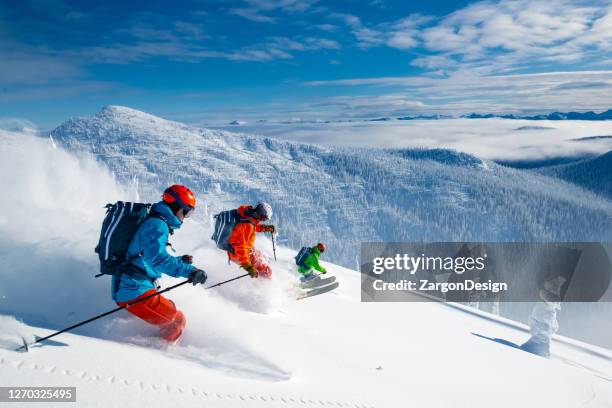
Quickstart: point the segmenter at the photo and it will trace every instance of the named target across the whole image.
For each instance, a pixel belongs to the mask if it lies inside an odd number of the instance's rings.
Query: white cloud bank
[[[583,137],[612,135],[612,121],[600,122],[574,121],[537,121],[494,119],[450,119],[446,120],[390,121],[384,122],[301,123],[287,124],[259,123],[241,127],[241,131],[259,133],[268,136],[297,141],[354,147],[399,148],[413,147],[436,148],[449,148],[472,154],[484,159],[518,161],[541,160],[551,158],[596,155],[612,150],[612,137],[580,141],[574,140]]]

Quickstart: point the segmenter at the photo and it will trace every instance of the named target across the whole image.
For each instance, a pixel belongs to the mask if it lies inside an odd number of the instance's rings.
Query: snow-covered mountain
[[[54,141],[72,151],[88,151],[110,168],[121,182],[139,183],[142,200],[156,200],[161,189],[171,183],[182,182],[193,187],[206,202],[207,210],[199,211],[200,218],[231,206],[263,200],[271,201],[275,209],[275,222],[280,229],[282,243],[293,248],[319,241],[328,242],[330,259],[346,266],[355,266],[360,241],[476,240],[610,240],[612,235],[608,222],[612,217],[612,202],[573,185],[554,178],[511,169],[465,154],[449,150],[396,149],[355,149],[294,143],[258,136],[197,128],[167,120],[125,107],[108,106],[95,116],[71,119],[51,132]]]
[[[561,165],[546,167],[539,170],[540,173],[562,179],[576,184],[610,199],[612,199],[612,151],[611,151],[597,157]]]

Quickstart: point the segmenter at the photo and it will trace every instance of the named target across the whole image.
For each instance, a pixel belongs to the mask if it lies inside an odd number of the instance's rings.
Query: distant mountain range
[[[433,115],[424,115],[410,116],[396,117],[398,118],[385,117],[370,119],[366,121],[378,121],[401,120],[433,120],[448,119],[452,119],[452,116],[446,115],[435,114]]]
[[[495,118],[510,119],[533,120],[582,120],[595,121],[612,120],[612,109],[599,113],[591,111],[585,112],[554,112],[546,114],[532,115],[499,114],[487,113],[488,114],[474,113],[460,116],[461,118],[472,119],[484,119]],[[423,115],[396,117],[383,117],[371,119],[365,121],[380,121],[403,120],[433,120],[450,119],[454,118],[453,116],[436,114],[431,115]]]
[[[472,114],[462,116],[463,118],[474,119],[500,118],[507,119],[539,120],[586,120],[593,121],[612,120],[612,109],[599,113],[591,111],[585,112],[556,112],[531,116],[525,116],[510,114],[486,114],[470,113]]]
[[[264,119],[257,120],[257,123],[284,124],[309,123],[307,124],[321,123],[360,122],[383,122],[399,120],[403,121],[418,120],[438,120],[459,118],[474,119],[487,119],[494,118],[524,120],[549,120],[553,121],[566,120],[576,120],[597,121],[612,120],[612,108],[600,113],[592,111],[584,112],[554,112],[546,114],[530,115],[511,114],[479,113],[472,113],[458,117],[449,115],[436,114],[428,115],[403,116],[399,117],[389,116],[364,119],[315,120],[293,119],[289,120],[271,121]],[[233,120],[228,125],[243,125],[248,122],[238,120]],[[524,127],[516,130],[528,130],[529,127]]]

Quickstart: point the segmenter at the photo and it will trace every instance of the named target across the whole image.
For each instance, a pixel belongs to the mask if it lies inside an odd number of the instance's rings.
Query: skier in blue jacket
[[[193,284],[203,284],[207,278],[206,272],[191,265],[192,258],[189,254],[181,257],[170,256],[166,250],[169,236],[182,225],[183,220],[191,215],[195,208],[195,196],[191,190],[182,185],[173,185],[164,191],[163,200],[153,205],[149,215],[139,227],[129,246],[126,258],[132,260],[119,275],[113,276],[113,298],[120,307],[140,298],[156,293],[157,289],[156,280],[165,274],[175,277],[189,278]],[[145,301],[129,305],[125,310],[150,323],[160,327],[160,335],[169,342],[176,342],[180,337],[186,323],[183,313],[177,309],[172,301],[158,294]]]

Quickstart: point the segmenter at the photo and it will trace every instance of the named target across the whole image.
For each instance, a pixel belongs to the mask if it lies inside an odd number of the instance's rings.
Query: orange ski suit
[[[252,206],[244,205],[237,209],[239,216],[250,221],[251,222],[241,222],[236,225],[229,239],[229,243],[234,251],[228,251],[228,255],[231,260],[239,265],[250,264],[251,262],[251,254],[253,251],[256,235],[257,232],[263,232],[263,226],[254,218],[245,215],[245,212]]]

